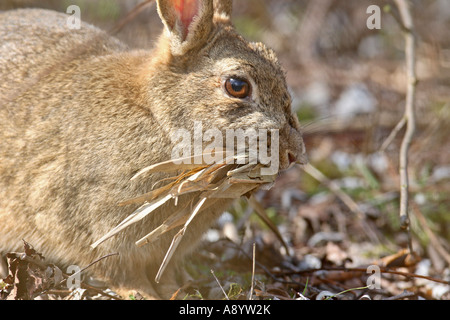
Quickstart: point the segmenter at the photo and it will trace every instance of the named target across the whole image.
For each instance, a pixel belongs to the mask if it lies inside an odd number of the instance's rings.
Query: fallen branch
[[[367,274],[367,268],[362,268],[354,267],[356,268],[338,267],[323,267],[325,268],[309,269],[297,271],[271,271],[275,275],[281,277],[293,275],[299,275],[315,273],[319,272],[336,271],[347,273],[355,272],[358,273]],[[393,269],[380,266],[379,265],[380,273],[399,275],[408,278],[419,278],[439,283],[450,285],[450,282],[445,280],[439,279],[433,277],[416,274],[413,273],[394,270]]]

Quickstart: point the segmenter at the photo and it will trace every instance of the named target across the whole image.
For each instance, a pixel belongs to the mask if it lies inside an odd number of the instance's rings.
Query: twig
[[[106,297],[110,298],[114,300],[125,300],[120,297],[113,295],[110,294],[106,292],[102,289],[98,288],[95,287],[82,282],[81,285],[82,288],[89,290]]]
[[[290,251],[288,246],[277,227],[269,218],[266,213],[265,210],[255,197],[254,195],[251,195],[247,200],[250,205],[253,209],[255,213],[266,225],[275,235],[281,243],[285,249],[287,255],[290,255]]]
[[[411,13],[411,3],[407,0],[394,0],[399,10],[405,37],[405,52],[406,66],[407,88],[405,108],[405,112],[404,117],[407,125],[406,130],[400,149],[400,162],[399,166],[400,180],[400,219],[402,228],[406,230],[409,239],[408,243],[410,252],[412,252],[412,244],[409,229],[408,201],[409,195],[408,166],[408,152],[415,130],[415,95],[417,80],[415,69],[415,45],[414,25]]]
[[[397,295],[390,297],[388,297],[382,300],[398,300],[411,297],[416,295],[416,293],[412,292],[411,292],[404,290],[403,292]]]
[[[450,255],[446,250],[441,244],[439,240],[428,225],[426,219],[416,204],[413,204],[413,208],[415,217],[419,220],[421,228],[423,228],[424,231],[427,235],[430,240],[431,243],[434,248],[441,256],[447,263],[449,266],[450,264]]]
[[[357,290],[364,290],[369,288],[369,286],[365,286],[363,287],[359,287],[347,289],[335,294],[330,296],[325,299],[326,300],[330,300],[337,296],[345,293],[350,292]]]
[[[127,13],[125,17],[117,23],[110,29],[108,33],[112,35],[117,33],[128,23],[135,18],[138,14],[142,12],[146,7],[154,2],[154,0],[147,0],[135,6],[131,11]]]
[[[224,289],[220,283],[218,279],[215,275],[213,270],[211,269],[210,271],[214,278],[218,284],[224,295],[227,300],[230,300]]]
[[[253,243],[253,249],[252,266],[252,271],[251,286],[249,296],[249,300],[251,300],[253,299],[254,283],[255,269],[256,261],[255,257],[256,247],[255,243]]]
[[[407,122],[405,117],[403,116],[402,118],[397,124],[386,139],[383,143],[380,148],[380,152],[385,152],[385,151],[387,148],[392,142],[399,132],[404,126],[406,123]]]
[[[255,266],[257,265],[258,267],[262,269],[264,273],[274,281],[280,283],[288,285],[300,286],[305,287],[306,285],[307,284],[303,283],[293,280],[289,281],[282,278],[278,277],[273,273],[265,266],[261,263],[255,260]],[[238,251],[242,254],[247,258],[253,261],[252,257],[240,246],[228,239],[224,239],[226,242],[228,244],[236,250]],[[315,293],[319,293],[320,291],[311,286],[307,289]]]
[[[335,183],[327,178],[322,172],[309,163],[303,167],[305,172],[312,176],[312,177],[326,186],[337,196],[341,199],[348,208],[360,218],[364,218],[364,214],[355,201],[347,194]]]
[[[310,175],[315,179],[326,186],[354,213],[357,217],[368,237],[374,242],[381,243],[381,242],[376,234],[364,220],[364,212],[360,208],[356,202],[346,193],[334,182],[330,180],[319,170],[310,164],[308,164],[303,167],[304,171]]]
[[[354,267],[356,268],[338,267],[327,267],[323,268],[309,269],[297,271],[272,271],[276,276],[280,276],[297,275],[328,271],[353,272],[362,273],[367,274],[367,268],[362,268]],[[412,273],[399,271],[384,267],[378,266],[381,273],[393,274],[398,275],[409,278],[418,278],[425,279],[431,281],[448,285],[450,285],[450,282],[445,280],[435,278],[428,276],[421,275]]]
[[[119,255],[119,253],[110,253],[112,254],[108,254],[96,259],[83,268],[78,271],[74,273],[67,277],[72,277],[72,278],[79,274],[80,274],[93,265],[109,257]],[[63,280],[58,284],[61,285],[62,285],[65,280]]]
[[[74,273],[70,275],[63,273],[63,277],[66,278],[74,277],[75,275],[80,274],[88,268],[102,260],[112,256],[119,255],[119,253],[111,253],[98,258],[89,264],[85,267]],[[103,290],[92,286],[82,282],[81,281],[80,285],[85,288],[89,290],[95,291],[98,294],[117,300],[122,300],[121,298],[111,295],[107,293]],[[63,279],[58,285],[62,285],[64,281],[68,280],[67,279]]]

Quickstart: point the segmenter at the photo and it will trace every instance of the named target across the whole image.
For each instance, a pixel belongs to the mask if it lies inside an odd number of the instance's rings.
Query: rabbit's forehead
[[[215,71],[217,73],[224,74],[228,74],[238,76],[244,76],[248,75],[253,77],[257,70],[253,66],[253,65],[248,63],[247,60],[237,57],[227,57],[222,59],[216,60]]]
[[[213,42],[209,44],[207,49],[209,57],[216,61],[218,67],[222,68],[224,70],[238,71],[241,69],[244,71],[251,72],[252,74],[269,72],[275,75],[284,76],[275,53],[263,44],[262,43],[248,42],[240,36],[233,29],[220,32]]]

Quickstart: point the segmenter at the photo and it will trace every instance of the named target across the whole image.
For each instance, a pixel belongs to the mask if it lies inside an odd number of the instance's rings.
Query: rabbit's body
[[[135,210],[135,206],[119,207],[117,203],[149,191],[163,176],[158,174],[133,181],[129,180],[137,171],[149,165],[170,159],[173,145],[169,134],[177,128],[192,129],[194,121],[201,121],[206,128],[280,128],[280,140],[286,130],[288,138],[280,141],[280,160],[282,169],[292,162],[292,154],[298,159],[304,154],[303,145],[296,120],[290,113],[290,103],[282,73],[271,52],[261,45],[249,44],[236,34],[225,14],[230,8],[228,1],[217,1],[214,14],[211,1],[196,1],[197,16],[184,16],[170,1],[158,1],[158,9],[167,29],[153,52],[129,51],[123,44],[96,28],[83,23],[80,30],[67,29],[67,15],[38,9],[19,10],[0,14],[0,249],[3,253],[21,248],[22,238],[40,250],[47,259],[64,265],[75,264],[83,267],[102,255],[119,251],[120,257],[99,262],[90,269],[93,274],[110,282],[115,286],[132,288],[156,296],[152,281],[173,236],[173,231],[153,244],[138,248],[134,242],[160,224],[173,208],[173,204],[168,204],[150,215],[141,223],[133,225],[94,249],[89,246]],[[241,101],[223,93],[221,82],[229,74],[243,77],[249,75],[257,85],[258,104],[245,102],[247,110],[240,105]],[[191,251],[202,234],[231,202],[225,201],[198,216],[177,251],[178,258]],[[178,26],[190,17],[192,21],[187,26]],[[181,14],[182,18],[174,21],[173,12]],[[263,108],[277,104],[268,111]]]

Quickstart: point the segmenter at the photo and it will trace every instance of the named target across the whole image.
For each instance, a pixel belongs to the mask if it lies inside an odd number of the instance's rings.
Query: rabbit
[[[93,249],[91,244],[114,227],[136,209],[138,205],[118,206],[118,202],[151,191],[154,183],[164,178],[164,174],[152,174],[144,179],[130,180],[141,168],[170,159],[174,143],[169,134],[178,128],[192,130],[194,121],[202,121],[204,131],[209,128],[230,129],[246,128],[279,130],[279,170],[285,170],[293,163],[305,163],[306,155],[299,121],[293,112],[284,72],[274,52],[261,43],[248,42],[237,32],[231,21],[232,0],[157,0],[157,10],[164,28],[152,50],[133,50],[105,32],[82,21],[80,29],[69,29],[66,14],[42,9],[20,9],[0,13],[0,253],[21,249],[23,239],[34,246],[47,260],[63,266],[76,265],[83,267],[102,256],[114,252],[120,255],[97,262],[84,272],[123,292],[136,291],[153,298],[168,298],[175,288],[175,271],[186,256],[193,253],[202,235],[232,203],[233,199],[224,199],[196,216],[159,284],[153,280],[176,231],[170,232],[154,243],[141,247],[135,246],[135,241],[159,225],[176,208],[170,201],[140,222],[135,224]]]

